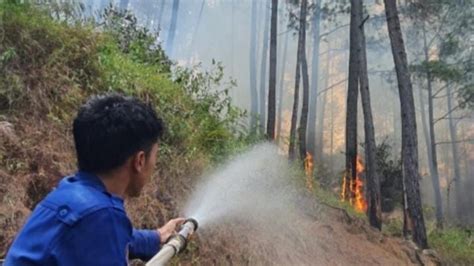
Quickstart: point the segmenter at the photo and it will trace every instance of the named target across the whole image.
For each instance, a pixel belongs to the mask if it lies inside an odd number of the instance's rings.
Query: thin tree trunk
[[[250,126],[252,130],[255,130],[257,125],[256,117],[258,114],[258,101],[257,78],[257,67],[256,69],[257,61],[257,0],[252,0],[251,19],[251,25],[250,48],[249,60],[250,88],[251,105],[250,108]]]
[[[310,99],[309,104],[308,126],[307,135],[308,149],[310,153],[314,155],[316,151],[315,143],[316,139],[316,118],[318,97],[319,65],[320,36],[321,0],[313,0],[315,6],[312,21],[312,60],[311,65],[312,69],[311,78],[311,90],[309,96]]]
[[[281,138],[281,134],[282,114],[281,116],[283,105],[283,93],[285,86],[285,82],[284,78],[286,69],[286,60],[287,56],[288,44],[290,34],[286,33],[284,46],[283,49],[283,56],[280,64],[281,66],[280,80],[279,84],[278,103],[277,124],[277,142],[278,144]]]
[[[319,158],[320,161],[323,161],[324,135],[324,121],[327,102],[327,90],[321,97],[322,105],[318,114],[318,118],[317,121],[319,121],[318,128],[316,132],[317,139],[316,146],[315,158]],[[330,74],[331,62],[331,52],[330,49],[327,53],[326,60],[325,78],[325,82],[324,87],[325,89],[329,87]],[[327,46],[330,47],[330,45]]]
[[[418,91],[419,91],[419,101],[421,113],[422,126],[424,137],[425,143],[427,150],[427,157],[428,165],[430,176],[432,175],[433,171],[433,167],[431,155],[431,151],[430,138],[427,122],[425,107],[424,97],[423,92],[421,86]]]
[[[366,46],[364,28],[364,22],[362,22],[359,27],[360,53],[360,87],[361,99],[364,117],[365,152],[366,162],[366,173],[368,202],[367,215],[371,226],[381,230],[382,226],[381,215],[381,199],[380,184],[376,162],[376,148],[375,135],[370,97],[368,73],[367,72],[367,65]],[[359,2],[356,6],[360,21],[362,21],[363,15],[362,0],[358,0],[354,2]]]
[[[178,16],[179,6],[179,0],[174,0],[173,3],[172,9],[171,22],[170,27],[168,33],[166,45],[166,51],[169,57],[173,56],[174,41],[176,32]]]
[[[350,33],[350,44],[349,67],[348,87],[346,111],[346,140],[346,152],[345,177],[345,189],[344,187],[345,195],[343,195],[345,200],[351,200],[355,197],[351,191],[350,184],[355,184],[356,176],[357,154],[357,111],[359,76],[359,63],[360,43],[358,30],[361,21],[359,15],[355,9],[353,8],[357,0],[351,0],[351,10]]]
[[[267,138],[271,140],[275,140],[275,131],[276,91],[276,80],[277,58],[277,26],[278,4],[278,0],[272,0],[271,21],[270,51],[269,72],[269,80],[268,103],[268,109],[267,132]]]
[[[474,174],[473,170],[474,168],[474,160],[470,159],[469,156],[465,156],[470,150],[471,152],[470,146],[468,142],[464,142],[463,145],[463,157],[462,155],[464,166],[464,176],[472,180],[465,180],[468,182],[473,182]],[[468,206],[474,206],[474,193],[470,193],[471,189],[465,186],[461,189],[460,187],[455,188],[457,189],[456,193],[461,193],[463,196],[463,201],[459,202],[460,206],[465,208]],[[470,125],[469,123],[474,123],[474,119],[471,118],[461,129],[462,134],[461,139],[466,139],[468,135],[466,127]],[[460,221],[464,223],[469,215],[465,212],[462,213],[464,214],[460,216]]]
[[[325,124],[324,124],[326,113],[328,93],[324,92],[320,99],[320,103],[321,107],[319,108],[319,112],[317,115],[317,121],[319,121],[319,123],[316,132],[316,139],[317,139],[315,147],[315,149],[316,147],[315,158],[319,158],[319,161],[323,161],[325,157],[324,150],[325,145],[324,144],[324,128]],[[324,87],[325,88],[327,88],[326,83]]]
[[[331,114],[330,120],[331,125],[330,136],[330,159],[329,164],[330,162],[329,170],[330,168],[332,174],[334,170],[334,105],[333,107],[334,101],[334,90],[332,89],[330,93],[331,93]]]
[[[306,27],[307,5],[307,0],[302,0],[301,9],[300,27],[302,28],[302,44],[301,65],[303,85],[302,109],[301,114],[299,126],[299,145],[300,159],[304,162],[306,155],[307,149],[306,144],[307,134],[307,129],[309,106],[309,78],[307,61],[306,56]]]
[[[457,142],[457,138],[456,127],[455,122],[452,116],[452,112],[448,113],[449,133],[450,131],[451,144],[453,163],[454,175],[454,179],[456,199],[456,219],[460,219],[464,210],[463,211],[462,200],[462,183],[460,169],[459,156],[459,152]],[[447,99],[448,111],[453,109],[452,104],[451,88],[448,84],[447,89]]]
[[[265,23],[263,35],[262,60],[261,58],[260,79],[259,102],[260,131],[260,132],[265,133],[266,117],[266,84],[267,66],[267,62],[269,43],[269,36],[270,14],[269,1],[265,1],[264,5],[265,13]]]
[[[420,248],[424,249],[428,247],[419,186],[419,178],[418,165],[416,119],[413,96],[412,84],[411,83],[406,54],[397,9],[396,2],[392,0],[384,0],[388,30],[391,43],[392,53],[397,74],[398,85],[400,98],[400,104],[402,128],[402,155],[403,179],[406,191],[406,204],[409,216],[413,223],[413,240]]]
[[[298,114],[299,96],[299,90],[301,70],[301,54],[304,52],[302,44],[303,44],[302,40],[303,36],[302,33],[302,29],[300,26],[298,36],[297,61],[296,59],[295,83],[294,98],[292,112],[291,123],[290,127],[289,150],[289,158],[292,162],[295,158],[296,132],[297,118]]]
[[[401,141],[396,141],[401,135],[401,126],[399,112],[397,105],[399,105],[399,101],[396,100],[398,99],[394,99],[394,103],[392,104],[393,124],[393,140],[392,156],[397,156],[401,153],[401,149],[400,144],[401,146]],[[390,85],[390,89],[395,91],[395,81],[393,81]],[[396,96],[396,92],[395,95],[393,96]]]
[[[436,218],[437,226],[441,228],[443,224],[443,218],[442,203],[440,187],[439,181],[438,166],[436,145],[436,141],[434,127],[433,100],[432,91],[431,74],[428,70],[426,73],[427,79],[428,99],[428,103],[429,113],[428,111],[429,119],[429,126],[431,153],[432,164],[432,168],[433,172],[431,174],[433,188],[435,199],[436,214]],[[424,49],[425,61],[428,62],[429,60],[425,28],[423,23],[423,33]]]

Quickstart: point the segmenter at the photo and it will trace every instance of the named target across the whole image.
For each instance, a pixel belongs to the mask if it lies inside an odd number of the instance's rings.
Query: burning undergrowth
[[[362,160],[361,156],[357,155],[356,158],[355,175],[351,175],[346,172],[343,178],[341,189],[341,201],[348,201],[354,208],[357,212],[361,213],[365,213],[367,209],[367,203],[364,190],[365,189],[363,176],[365,168]],[[349,189],[349,191],[346,190]]]

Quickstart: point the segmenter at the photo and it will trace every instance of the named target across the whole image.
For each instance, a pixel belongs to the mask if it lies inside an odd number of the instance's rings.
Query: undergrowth
[[[474,232],[472,229],[451,227],[453,228],[446,228],[442,230],[434,230],[429,233],[428,237],[431,247],[438,251],[446,263],[450,265],[472,265],[474,262]]]
[[[104,13],[100,31],[92,24],[75,23],[56,21],[52,19],[47,11],[42,11],[25,4],[4,4],[0,6],[2,20],[3,38],[0,47],[0,67],[2,71],[0,75],[0,113],[20,114],[28,110],[28,114],[60,122],[67,127],[74,116],[75,110],[89,95],[114,91],[138,97],[154,105],[167,124],[167,134],[162,151],[177,149],[186,154],[202,153],[214,161],[218,160],[241,145],[247,133],[241,123],[245,113],[232,105],[228,92],[233,86],[233,82],[223,82],[223,67],[216,62],[210,71],[201,70],[199,66],[189,69],[174,67],[156,41],[157,36],[138,26],[134,17],[129,14],[120,13],[109,7]]]
[[[436,228],[436,224],[434,220],[427,220],[426,225],[429,247],[437,251],[445,264],[450,265],[472,265],[474,262],[474,232],[472,228],[462,228],[448,225],[448,227],[441,229]],[[383,223],[383,232],[392,236],[403,237],[402,227],[403,229],[403,221],[400,219],[391,219]]]

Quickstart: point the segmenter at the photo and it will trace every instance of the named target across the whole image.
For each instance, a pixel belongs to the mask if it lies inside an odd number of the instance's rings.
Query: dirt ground
[[[429,251],[424,252],[416,249],[413,243],[400,238],[389,237],[373,229],[363,220],[349,216],[342,210],[315,203],[314,212],[308,215],[304,214],[290,227],[272,232],[268,228],[276,228],[270,225],[261,227],[253,227],[239,221],[218,225],[213,229],[200,232],[198,242],[191,245],[192,252],[188,251],[181,255],[180,259],[173,262],[177,265],[441,265],[440,259]],[[271,224],[275,221],[267,221]]]

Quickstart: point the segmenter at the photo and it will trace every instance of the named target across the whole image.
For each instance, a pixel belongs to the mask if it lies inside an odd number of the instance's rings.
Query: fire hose
[[[147,263],[146,262],[146,266],[162,266],[167,264],[175,255],[184,250],[187,244],[189,237],[198,229],[198,224],[196,220],[192,218],[190,218],[185,221],[180,230],[177,234],[170,238],[166,244],[162,246],[159,252]]]

